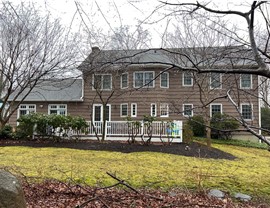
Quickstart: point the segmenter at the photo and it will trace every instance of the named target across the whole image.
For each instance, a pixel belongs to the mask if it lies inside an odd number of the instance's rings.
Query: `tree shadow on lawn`
[[[6,140],[0,140],[0,146],[26,146],[36,148],[48,147],[63,148],[69,148],[83,150],[109,151],[122,152],[122,153],[143,152],[155,152],[186,156],[193,157],[202,158],[225,159],[232,160],[236,159],[236,157],[228,153],[222,151],[218,149],[211,147],[195,142],[190,144],[180,143],[173,143],[170,145],[164,145],[161,143],[153,143],[149,145],[143,145],[139,143],[131,144],[126,143],[128,142],[116,141],[111,141],[99,142],[95,140],[81,140],[77,141],[71,140],[64,140],[59,142],[49,141],[32,141],[26,140],[22,141]]]

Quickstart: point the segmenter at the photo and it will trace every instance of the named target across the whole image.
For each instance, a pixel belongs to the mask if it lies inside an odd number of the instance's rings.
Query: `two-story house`
[[[226,69],[255,68],[257,67],[250,57],[250,51],[242,47],[234,47],[175,49],[122,50],[104,50],[94,47],[91,53],[79,67],[82,72],[83,79],[74,81],[81,84],[76,86],[77,91],[72,91],[72,85],[59,91],[60,96],[63,90],[72,92],[66,92],[66,99],[55,96],[54,100],[49,100],[51,94],[42,93],[37,89],[39,95],[44,94],[39,98],[31,99],[31,93],[19,108],[17,115],[12,116],[11,123],[15,124],[16,120],[22,114],[22,109],[33,107],[31,111],[46,113],[60,113],[62,107],[67,114],[83,116],[86,120],[97,121],[109,120],[114,121],[123,121],[128,117],[137,120],[141,120],[146,116],[152,116],[159,120],[180,120],[184,121],[191,116],[199,114],[209,118],[215,113],[225,113],[238,118],[243,117],[245,121],[255,126],[260,126],[260,110],[258,86],[258,77],[250,74],[226,73]],[[228,93],[240,109],[240,114],[236,111],[235,107],[228,99]],[[71,94],[78,99],[74,100],[69,98]],[[218,73],[219,69],[225,70],[225,73]],[[204,74],[204,70],[215,71]],[[52,112],[52,108],[57,109]]]
[[[83,71],[85,82],[85,97],[92,111],[92,119],[96,121],[102,120],[102,116],[106,116],[110,120],[119,120],[124,119],[128,116],[138,120],[143,119],[143,115],[150,115],[162,120],[185,120],[186,118],[195,114],[202,114],[210,117],[217,112],[225,113],[237,117],[242,115],[245,120],[256,126],[259,126],[259,119],[258,77],[250,74],[230,74],[213,72],[209,73],[200,73],[200,69],[217,69],[235,68],[235,69],[247,67],[252,68],[256,68],[256,64],[250,59],[250,51],[241,47],[229,48],[223,48],[218,48],[179,49],[163,50],[158,49],[142,50],[130,50],[126,51],[102,50],[94,48],[92,53],[79,68]],[[227,98],[228,92],[241,109],[241,115],[237,113],[235,108]],[[103,103],[106,103],[107,107],[106,115],[103,115]]]

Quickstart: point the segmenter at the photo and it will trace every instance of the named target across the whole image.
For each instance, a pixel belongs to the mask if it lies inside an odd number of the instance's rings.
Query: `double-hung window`
[[[36,111],[36,105],[34,104],[21,104],[18,109],[18,118],[23,115],[26,115],[31,113],[35,113]]]
[[[242,117],[246,120],[250,120],[254,119],[251,117],[253,116],[252,113],[252,105],[250,104],[241,104],[241,113]]]
[[[160,87],[163,88],[169,88],[169,73],[167,72],[163,72],[160,76]]]
[[[194,116],[193,115],[193,104],[183,104],[183,116],[190,117]]]
[[[128,104],[124,103],[126,104],[121,104],[121,110],[120,108],[121,111],[120,116],[123,117],[127,117],[128,115]]]
[[[129,88],[128,87],[128,73],[123,73],[121,76],[121,89]]]
[[[252,87],[252,75],[250,74],[241,74],[240,77],[240,88],[243,89],[251,89]]]
[[[160,106],[160,117],[169,117],[169,105],[165,103],[161,103]]]
[[[216,114],[222,114],[222,105],[220,104],[211,104],[210,111],[211,111],[210,114],[211,118],[212,117]]]
[[[187,71],[185,72],[183,72],[182,77],[182,85],[185,86],[193,86],[193,80],[192,73]]]
[[[65,104],[51,104],[48,106],[48,110],[49,112],[47,113],[52,114],[63,115],[67,115],[67,105]]]
[[[213,89],[221,89],[222,87],[222,81],[221,74],[219,73],[212,72],[210,75],[210,88]]]
[[[112,88],[112,75],[110,74],[95,74],[97,75],[93,75],[93,90],[97,90],[95,89],[102,90],[111,90]]]
[[[151,72],[147,71],[145,72],[134,72],[134,86],[135,88],[146,87],[153,88],[154,86],[154,72]]]

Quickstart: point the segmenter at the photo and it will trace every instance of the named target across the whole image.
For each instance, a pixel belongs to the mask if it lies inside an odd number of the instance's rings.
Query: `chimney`
[[[94,54],[98,54],[100,51],[99,47],[95,46],[93,47],[92,48],[92,53]]]

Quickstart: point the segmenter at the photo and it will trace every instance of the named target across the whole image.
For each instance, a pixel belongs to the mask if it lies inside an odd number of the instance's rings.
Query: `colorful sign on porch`
[[[169,123],[167,128],[167,132],[168,136],[169,136],[173,138],[180,138],[178,137],[182,138],[182,121],[178,121],[174,120],[174,121]]]

